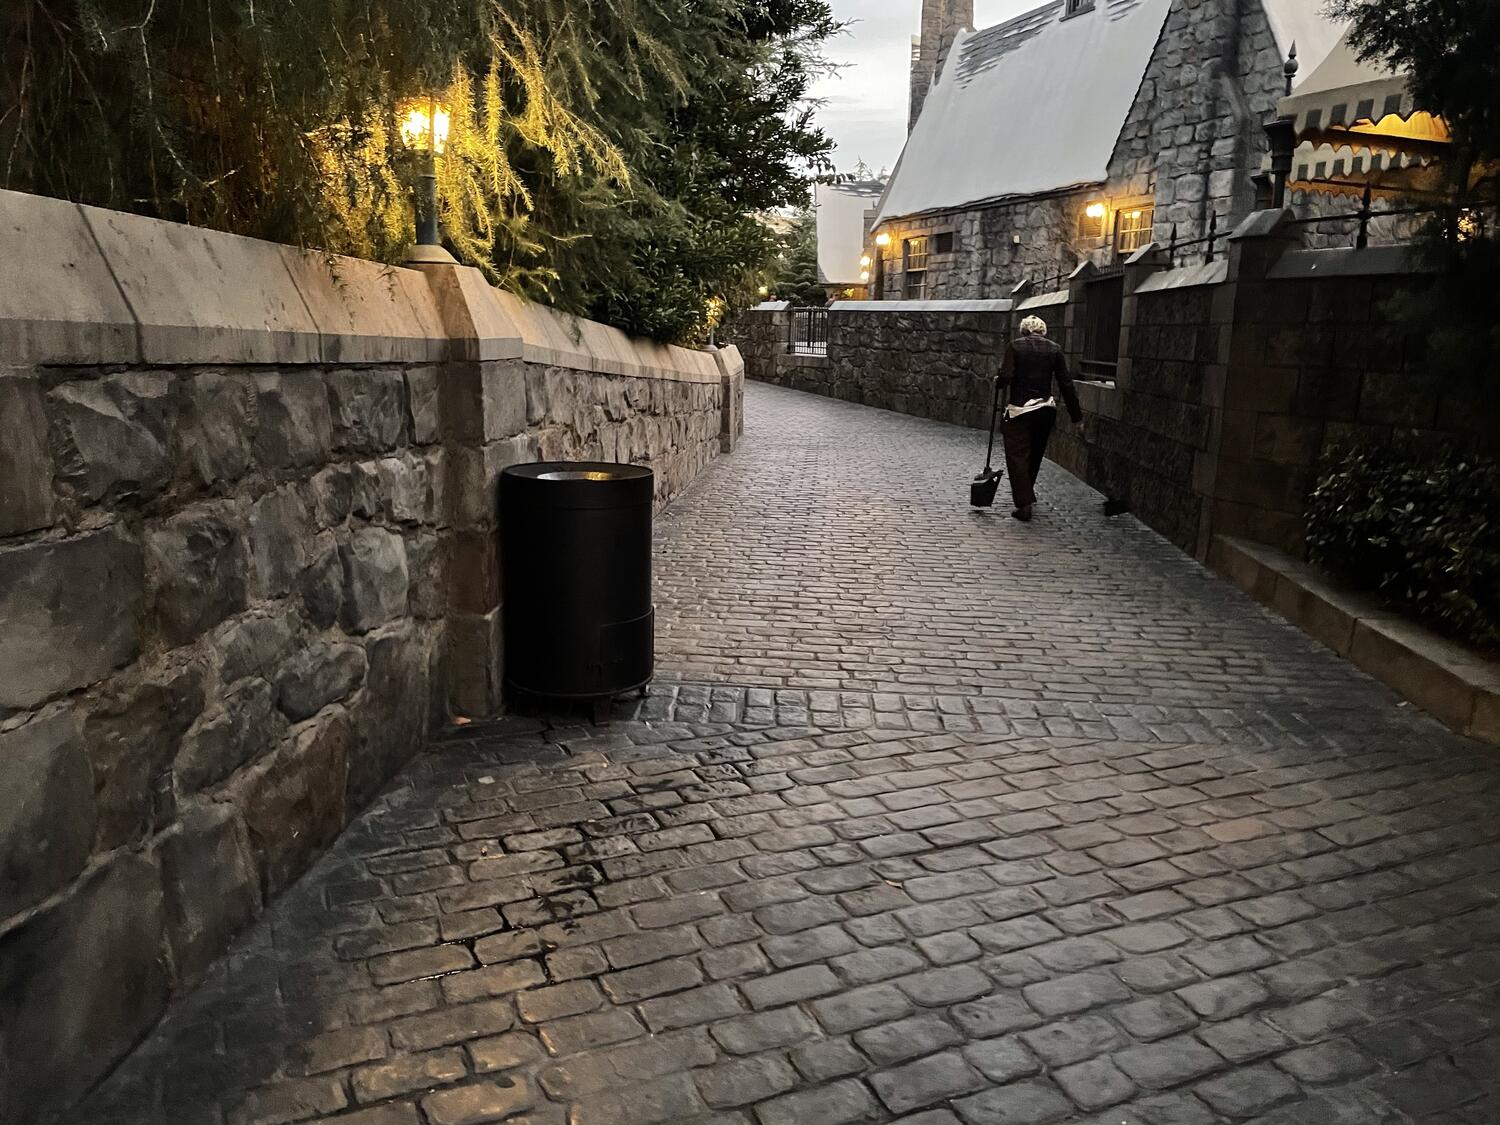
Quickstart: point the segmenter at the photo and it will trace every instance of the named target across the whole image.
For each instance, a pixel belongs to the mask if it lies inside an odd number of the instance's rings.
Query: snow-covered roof
[[[815,193],[819,282],[826,285],[855,286],[862,284],[860,260],[864,251],[865,213],[877,205],[886,184],[878,181],[861,181],[839,184],[818,184]]]
[[[1163,28],[1171,0],[1098,0],[1096,9],[1065,19],[1063,0],[1056,0],[998,26],[959,36],[942,75],[928,95],[881,206],[880,219],[963,206],[1013,196],[1024,196],[1105,181],[1113,150]]]
[[[1334,20],[1325,15],[1323,0],[1261,0],[1275,36],[1281,56],[1285,59],[1295,44],[1300,68],[1294,84],[1294,90],[1306,82],[1340,42],[1349,26],[1348,21]]]

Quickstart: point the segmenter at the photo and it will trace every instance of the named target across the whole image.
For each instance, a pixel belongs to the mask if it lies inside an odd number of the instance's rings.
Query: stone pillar
[[[476,718],[497,715],[502,707],[503,659],[497,484],[499,473],[506,465],[536,459],[531,439],[521,435],[527,424],[526,386],[520,339],[498,311],[482,273],[470,267],[428,263],[419,267],[427,278],[450,342],[449,356],[441,371],[438,407],[443,449],[439,567],[446,608],[445,672],[448,704],[453,713]]]
[[[1286,377],[1263,368],[1268,297],[1267,274],[1284,253],[1302,245],[1300,228],[1291,223],[1291,212],[1275,209],[1253,213],[1228,238],[1227,280],[1215,293],[1211,315],[1219,337],[1219,361],[1205,373],[1204,402],[1211,414],[1207,448],[1194,459],[1194,489],[1203,503],[1195,555],[1206,562],[1216,534],[1252,534],[1241,505],[1233,498],[1241,494],[1240,484],[1259,471],[1252,464],[1257,406],[1272,398],[1289,400],[1296,390],[1271,385]]]

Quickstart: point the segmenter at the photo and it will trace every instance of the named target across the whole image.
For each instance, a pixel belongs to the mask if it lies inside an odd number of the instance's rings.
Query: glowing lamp
[[[431,97],[410,102],[400,114],[399,132],[403,145],[424,155],[421,176],[421,188],[416,199],[416,244],[407,257],[408,264],[429,263],[450,263],[455,260],[441,245],[436,167],[436,159],[444,153],[449,134],[451,118],[448,109]]]
[[[1098,201],[1087,204],[1085,211],[1085,215],[1092,220],[1102,220],[1106,214],[1106,207],[1104,203]]]
[[[450,128],[450,115],[446,108],[433,100],[413,103],[405,111],[400,123],[400,133],[403,144],[407,147],[419,151],[442,155],[445,150]]]
[[[1484,232],[1484,226],[1482,216],[1479,212],[1471,209],[1464,209],[1459,214],[1457,221],[1457,237],[1460,242],[1469,242],[1480,238]]]
[[[867,254],[861,257],[860,262],[861,269],[868,271],[872,264],[872,258]]]
[[[882,232],[876,236],[875,242],[878,247],[885,248],[891,244],[891,237],[888,233]]]
[[[870,280],[871,272],[867,269],[862,271],[860,276],[862,282],[866,283]]]
[[[761,285],[758,290],[758,292],[761,297],[765,297],[769,296],[769,287],[766,285]]]

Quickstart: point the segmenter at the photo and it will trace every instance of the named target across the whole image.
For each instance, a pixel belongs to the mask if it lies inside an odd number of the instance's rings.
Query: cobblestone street
[[[522,717],[462,731],[420,756],[72,1119],[87,1125],[260,1125],[309,1120],[355,1125],[644,1125],[648,1123],[1090,1125],[1372,1125],[1500,1122],[1500,762],[1430,721],[1126,517],[1106,521],[1099,497],[1050,466],[1034,524],[967,508],[967,485],[983,458],[985,435],[752,384],[745,441],[658,519],[659,683],[608,727]]]

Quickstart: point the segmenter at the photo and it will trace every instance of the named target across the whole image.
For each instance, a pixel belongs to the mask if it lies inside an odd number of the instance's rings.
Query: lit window
[[[1095,201],[1088,204],[1081,213],[1079,225],[1079,235],[1082,240],[1094,240],[1103,239],[1106,234],[1106,224],[1108,209],[1102,202]]]
[[[911,300],[925,299],[927,288],[927,270],[930,254],[929,249],[930,245],[928,237],[916,237],[904,241],[904,298]]]
[[[1118,214],[1117,239],[1118,250],[1123,253],[1132,253],[1140,249],[1151,241],[1154,217],[1154,208],[1148,206],[1122,209]]]

